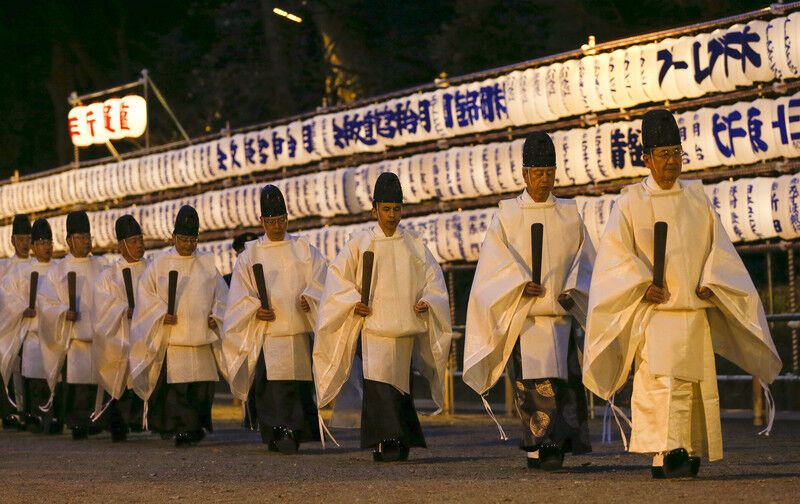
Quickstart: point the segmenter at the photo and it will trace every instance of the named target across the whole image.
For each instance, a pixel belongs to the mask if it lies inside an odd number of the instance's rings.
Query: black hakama
[[[520,344],[518,340],[506,366],[513,383],[516,405],[523,427],[523,437],[520,448],[526,452],[537,451],[542,443],[553,443],[560,446],[565,453],[581,454],[590,452],[591,448],[588,425],[588,410],[573,330],[570,336],[567,361],[568,375],[567,381],[557,378],[523,379],[522,372]]]

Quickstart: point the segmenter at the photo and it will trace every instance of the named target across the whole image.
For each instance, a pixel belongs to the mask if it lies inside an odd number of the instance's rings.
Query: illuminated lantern
[[[580,77],[581,69],[580,61],[572,59],[564,62],[561,68],[558,82],[560,87],[562,100],[569,116],[579,115],[585,113],[589,110],[584,100],[581,90],[581,81]]]
[[[627,59],[627,52],[623,49],[618,49],[610,53],[609,58],[609,85],[612,98],[618,108],[629,108],[636,104],[629,93],[628,84],[630,77],[628,74],[630,67],[630,63]]]
[[[681,137],[681,141],[683,152],[683,172],[702,169],[696,157],[695,141],[695,137],[692,126],[692,118],[693,112],[685,112],[678,114],[674,114],[679,130]]]
[[[549,101],[548,82],[548,77],[550,67],[545,66],[534,69],[532,81],[532,86],[529,80],[530,89],[533,94],[533,99],[529,106],[535,107],[535,113],[537,117],[536,123],[553,121],[559,118],[558,111],[552,108]]]
[[[125,132],[125,136],[134,138],[139,137],[144,134],[147,126],[147,103],[143,97],[136,95],[129,95],[123,97],[120,104],[119,125],[121,131]]]
[[[780,154],[785,157],[797,157],[800,153],[800,93],[790,97],[781,97],[772,101],[773,107],[772,111],[773,121],[771,125],[773,136],[776,142]]]
[[[737,240],[737,234],[733,229],[731,208],[730,191],[734,184],[729,181],[723,181],[711,186],[710,191],[709,198],[714,208],[719,216],[724,229],[733,242]]]
[[[510,162],[512,170],[512,173],[515,189],[521,189],[525,187],[525,183],[522,171],[523,164],[522,163],[522,153],[525,139],[521,138],[513,141],[509,144],[510,152]]]
[[[644,89],[642,77],[643,67],[643,56],[641,46],[632,46],[626,49],[626,53],[625,60],[627,64],[625,75],[626,85],[630,98],[634,104],[639,104],[649,102],[649,98]]]
[[[561,130],[556,132],[548,133],[552,140],[553,141],[556,155],[556,164],[555,187],[564,187],[574,185],[574,179],[571,178],[566,166],[565,161],[566,139],[566,131]]]
[[[615,127],[615,123],[610,123],[606,122],[591,128],[594,132],[594,145],[596,165],[593,169],[596,177],[602,180],[609,180],[619,178],[620,174],[615,169],[612,162],[612,158],[610,146],[611,138],[611,132]]]
[[[610,55],[607,53],[602,53],[595,56],[595,81],[598,95],[602,104],[603,110],[612,109],[616,109],[617,105],[614,100],[611,87],[610,60]]]
[[[595,68],[595,56],[585,56],[580,61],[579,87],[581,95],[584,101],[585,107],[594,112],[600,111],[604,109],[603,104],[598,93]]]
[[[525,114],[525,108],[526,102],[525,95],[526,91],[524,86],[526,81],[524,72],[518,71],[514,71],[506,76],[506,100],[510,121],[515,126],[522,126],[528,124],[529,122]]]
[[[715,141],[713,129],[713,116],[716,110],[708,108],[702,108],[696,111],[690,112],[692,129],[694,136],[694,156],[699,168],[717,167],[723,164]]]
[[[499,173],[497,172],[495,158],[496,160],[496,150],[494,144],[482,145],[481,156],[481,160],[483,167],[486,184],[488,186],[489,194],[497,194],[501,192],[501,185],[499,179]]]
[[[765,178],[756,178],[752,179],[745,179],[744,188],[746,197],[747,221],[751,232],[755,239],[766,239],[776,237],[776,232],[772,220],[771,199],[773,179]]]
[[[793,76],[788,65],[785,49],[787,47],[785,43],[786,35],[786,29],[789,19],[785,17],[778,17],[770,20],[767,27],[767,52],[770,69],[778,80],[782,80]]]
[[[86,115],[88,108],[83,106],[71,108],[68,114],[69,133],[73,144],[79,147],[85,147],[92,144],[92,136],[90,133],[86,120]]]
[[[590,127],[581,130],[581,141],[580,145],[582,161],[588,177],[595,182],[607,179],[607,176],[599,171],[598,152],[596,144],[597,131],[597,127]]]
[[[774,228],[780,238],[787,240],[795,239],[800,236],[800,178],[796,175],[786,175],[774,179],[771,188],[772,215]]]
[[[752,39],[757,38],[757,40],[752,40],[750,44],[751,51],[757,56],[757,60],[741,60],[745,66],[745,74],[748,80],[755,82],[769,82],[775,79],[775,73],[770,69],[769,59],[767,30],[769,23],[761,20],[754,20],[747,23],[742,31],[744,36],[748,36]]]
[[[495,157],[494,164],[498,176],[499,192],[506,193],[516,189],[515,178],[513,172],[514,168],[512,162],[512,154],[509,143],[494,143]]]
[[[557,117],[565,117],[571,115],[563,101],[562,88],[562,81],[561,70],[564,64],[560,63],[555,63],[546,67],[545,78],[544,84],[549,108]]]
[[[682,62],[687,64],[687,68],[674,68],[676,83],[679,91],[682,96],[688,98],[695,98],[704,94],[704,90],[696,81],[692,62],[694,61],[693,54],[693,44],[697,41],[696,37],[685,36],[678,39],[674,45],[672,52],[674,60],[678,62]]]
[[[522,72],[518,78],[519,84],[519,92],[522,105],[522,109],[525,119],[525,124],[537,124],[544,121],[537,111],[536,92],[534,85],[538,78],[538,69],[529,68]]]
[[[656,48],[657,72],[656,77],[658,80],[660,88],[666,98],[670,100],[677,100],[683,97],[677,83],[677,74],[679,62],[675,61],[674,48],[677,40],[673,38],[668,38],[657,43]],[[673,61],[675,64],[668,64]]]
[[[661,65],[657,58],[657,53],[659,49],[657,44],[653,43],[641,46],[642,73],[641,71],[642,86],[650,101],[657,102],[661,102],[665,100],[666,96],[659,83],[658,79]]]

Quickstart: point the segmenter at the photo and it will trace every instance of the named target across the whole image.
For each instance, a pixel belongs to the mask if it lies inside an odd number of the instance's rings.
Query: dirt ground
[[[232,408],[215,409],[216,431],[197,446],[176,449],[172,443],[147,434],[133,434],[127,443],[112,444],[107,433],[85,441],[74,441],[67,435],[52,437],[0,430],[0,503],[62,502],[66,503],[167,502],[241,503],[246,502],[584,502],[748,502],[800,502],[800,421],[778,421],[770,438],[756,437],[756,429],[745,420],[724,420],[725,459],[712,464],[704,463],[698,480],[655,481],[650,478],[647,457],[624,453],[618,435],[612,444],[599,443],[600,420],[592,422],[595,453],[566,459],[566,470],[558,474],[526,470],[522,452],[517,449],[519,428],[514,419],[502,419],[512,439],[500,442],[495,427],[484,414],[422,419],[429,448],[413,450],[408,463],[374,464],[368,451],[358,450],[358,432],[345,430],[334,431],[342,447],[323,450],[319,443],[306,444],[295,457],[267,452],[256,433],[240,430]]]

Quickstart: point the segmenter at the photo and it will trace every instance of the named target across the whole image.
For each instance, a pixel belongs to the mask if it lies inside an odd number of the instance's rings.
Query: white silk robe
[[[130,352],[129,356],[130,374],[134,390],[144,401],[148,400],[154,389],[166,357],[168,383],[181,383],[203,381],[219,381],[218,368],[224,372],[219,333],[221,329],[228,289],[215,264],[214,255],[197,252],[190,256],[180,256],[173,247],[154,257],[141,275],[136,293],[136,305],[130,331]],[[178,274],[176,301],[176,314],[178,321],[176,325],[163,325],[168,306],[168,278],[170,270],[176,270]],[[213,318],[218,328],[213,330],[208,327],[208,317]]]
[[[392,237],[386,237],[378,225],[355,234],[339,253],[328,269],[315,332],[313,363],[318,405],[323,407],[333,401],[350,375],[358,341],[361,336],[364,379],[390,384],[403,393],[410,393],[410,365],[411,361],[430,383],[433,401],[441,408],[444,395],[444,374],[452,337],[448,295],[441,269],[419,236],[399,227]],[[369,304],[373,313],[365,318],[353,314],[354,307],[361,300],[362,255],[367,249],[375,253]],[[413,308],[420,299],[426,301],[430,307],[426,313],[417,314]]]
[[[311,338],[324,285],[327,263],[318,250],[304,239],[289,235],[282,241],[272,242],[265,235],[256,241],[249,242],[244,252],[239,255],[233,270],[224,321],[223,350],[232,392],[238,398],[245,400],[252,383],[257,360],[262,351],[268,380],[312,380]],[[252,268],[254,264],[262,264],[270,305],[276,315],[276,321],[270,322],[256,320],[255,314],[261,305]],[[298,305],[300,295],[306,299],[311,309],[306,314]]]
[[[98,300],[93,321],[95,334],[92,348],[95,368],[97,369],[99,385],[114,399],[119,399],[125,391],[132,386],[129,375],[130,321],[127,316],[128,306],[127,295],[122,272],[125,267],[130,269],[135,301],[139,279],[148,263],[148,259],[130,263],[120,257],[102,272],[95,285],[95,299]]]
[[[41,296],[41,290],[48,270],[54,262],[43,263],[36,261],[21,261],[4,275],[0,288],[0,296],[2,300],[2,307],[0,311],[0,369],[4,383],[8,383],[13,373],[20,368],[18,356],[21,347],[23,351],[21,367],[22,376],[29,378],[47,379],[39,338],[39,318],[41,311],[41,304],[37,301]],[[23,311],[29,307],[30,275],[32,271],[38,271],[36,316],[31,318],[22,318]]]
[[[516,198],[502,201],[483,242],[470,295],[467,313],[463,375],[464,382],[483,396],[501,376],[519,337],[523,377],[527,379],[546,378],[567,379],[567,360],[569,337],[574,320],[558,302],[559,295],[568,292],[577,305],[586,309],[594,255],[594,250],[586,232],[574,201],[550,197],[547,202],[535,203],[526,191]],[[535,223],[543,223],[542,284],[546,290],[544,297],[525,297],[522,293],[527,282],[531,281],[531,225]]]
[[[42,286],[40,299],[39,334],[44,364],[50,389],[54,392],[65,358],[67,363],[67,382],[75,384],[97,384],[96,371],[93,364],[91,348],[94,333],[93,322],[95,315],[94,286],[105,265],[101,259],[93,256],[77,258],[69,254],[48,270],[45,281]],[[67,276],[70,271],[76,272],[76,294],[79,319],[73,322],[67,321],[65,317],[69,307]]]
[[[584,383],[594,394],[607,399],[626,382],[632,362],[636,362],[632,403],[633,424],[630,451],[646,453],[664,451],[684,447],[692,454],[715,460],[723,456],[714,356],[715,352],[766,383],[773,382],[781,367],[768,327],[762,304],[750,277],[698,182],[680,182],[670,190],[661,190],[649,176],[645,181],[625,188],[612,211],[598,250],[590,294],[589,315],[584,354]],[[658,221],[668,222],[665,268],[665,283],[672,297],[665,303],[657,305],[644,302],[643,295],[653,279],[654,223]],[[709,300],[701,300],[695,293],[696,287],[708,287],[714,294]]]

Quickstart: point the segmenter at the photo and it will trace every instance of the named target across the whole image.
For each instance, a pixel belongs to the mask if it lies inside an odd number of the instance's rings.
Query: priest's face
[[[52,240],[37,240],[32,243],[32,250],[35,257],[39,262],[47,263],[51,260],[53,251],[53,244]]]
[[[71,254],[77,258],[83,258],[88,256],[92,249],[92,239],[90,233],[74,233],[67,238],[67,243]]]
[[[553,189],[555,181],[555,168],[550,168],[528,167],[523,169],[523,175],[528,193],[535,202],[543,202],[548,199]]]
[[[173,235],[174,241],[174,245],[176,250],[179,255],[184,256],[191,256],[197,248],[197,237],[187,235],[175,234]]]
[[[396,230],[402,218],[402,204],[389,202],[376,202],[372,210],[373,217],[377,220],[380,227],[386,236],[392,236]]]
[[[261,224],[267,236],[270,241],[284,241],[288,225],[288,218],[286,214],[281,216],[271,217],[261,217]]]
[[[666,190],[672,188],[677,180],[681,173],[683,160],[682,156],[683,152],[679,144],[674,146],[656,147],[649,152],[644,154],[643,158],[646,166],[650,169],[652,177],[659,187]]]
[[[120,253],[127,262],[137,262],[143,258],[145,250],[143,235],[136,235],[127,238],[119,242]]]
[[[27,258],[29,255],[31,244],[31,235],[12,235],[11,239],[15,252],[15,256],[22,258]]]

